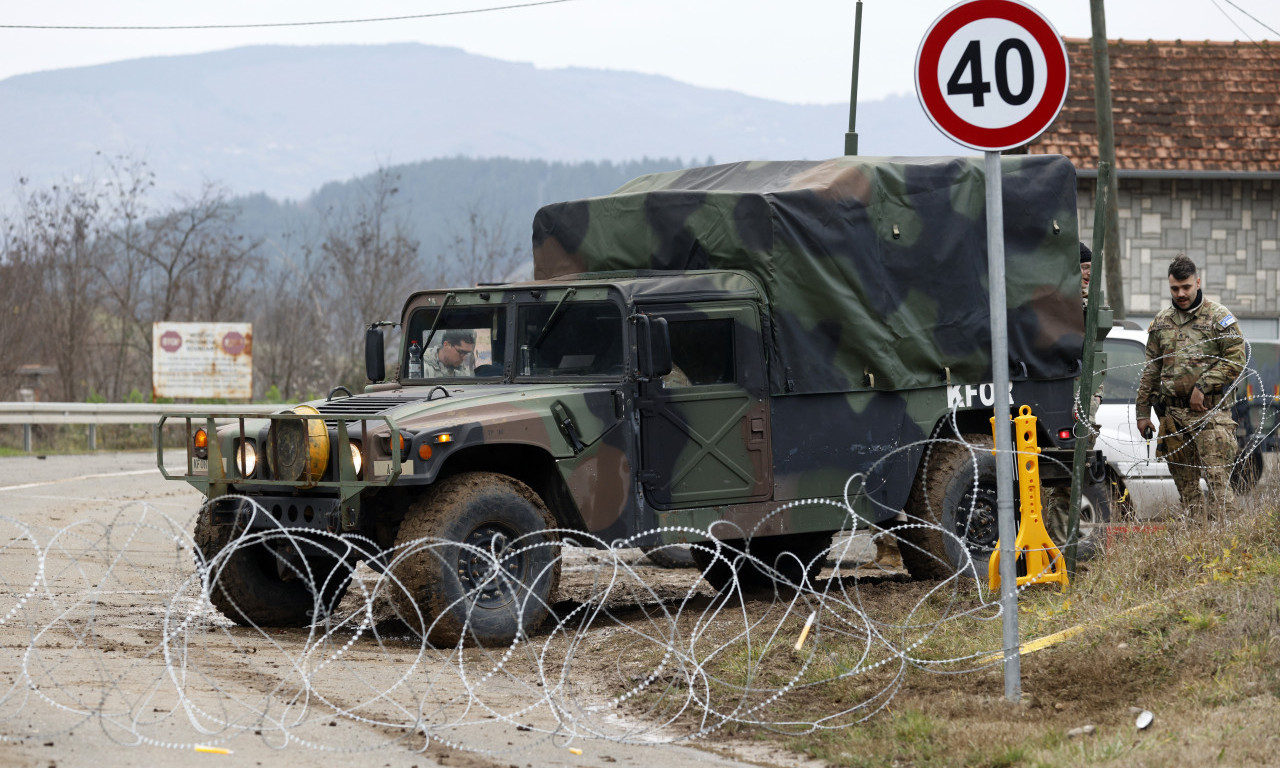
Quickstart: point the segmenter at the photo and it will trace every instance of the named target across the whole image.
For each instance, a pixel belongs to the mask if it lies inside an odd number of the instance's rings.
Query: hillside
[[[144,158],[157,173],[161,192],[194,191],[205,180],[221,181],[237,194],[262,192],[276,198],[300,199],[332,180],[348,179],[383,166],[454,156],[527,158],[551,161],[626,161],[644,158],[813,159],[842,153],[848,105],[795,105],[687,85],[665,77],[579,68],[548,70],[418,43],[377,46],[249,47],[204,54],[140,59],[11,77],[0,82],[0,184],[23,176],[41,184],[92,169],[96,152]],[[929,125],[912,96],[860,104],[859,123],[863,154],[952,154],[959,150]]]
[[[549,202],[606,194],[639,175],[675,169],[691,163],[669,158],[645,159],[627,162],[551,162],[543,160],[451,157],[385,167],[398,189],[390,202],[389,215],[420,243],[420,252],[427,263],[434,263],[452,236],[465,232],[468,215],[475,212],[491,226],[502,225],[506,250],[514,249],[530,254],[531,222],[538,207]],[[279,200],[263,194],[241,196],[231,201],[238,211],[237,231],[255,240],[267,240],[287,251],[318,239],[332,223],[333,214],[348,215],[367,203],[377,184],[376,172],[343,181],[329,182],[301,200]],[[269,260],[279,254],[271,244],[263,251]]]

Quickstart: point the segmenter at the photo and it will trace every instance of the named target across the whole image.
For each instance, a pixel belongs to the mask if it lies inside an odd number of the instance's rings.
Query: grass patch
[[[808,610],[797,608],[783,618],[785,604],[762,601],[756,619],[764,635],[745,633],[738,615],[728,636],[709,630],[703,635],[706,700],[744,722],[720,731],[721,737],[750,736],[837,766],[1033,766],[1198,764],[1273,765],[1276,721],[1280,721],[1280,510],[1274,486],[1241,498],[1238,510],[1226,520],[1209,524],[1167,523],[1162,529],[1117,539],[1104,554],[1085,564],[1065,594],[1053,587],[1031,588],[1019,597],[1019,624],[1023,642],[1082,626],[1064,642],[1022,657],[1022,704],[1005,702],[1001,665],[980,662],[1001,646],[1001,622],[990,595],[976,585],[929,592],[936,585],[915,583],[843,584],[863,615],[827,616],[800,653],[792,647]],[[1133,708],[1155,712],[1155,724],[1139,732]],[[1069,736],[1071,729],[1094,725],[1092,734]]]

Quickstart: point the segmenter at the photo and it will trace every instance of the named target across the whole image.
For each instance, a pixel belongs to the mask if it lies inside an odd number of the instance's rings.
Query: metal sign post
[[[986,183],[986,206],[992,371],[995,396],[993,408],[996,463],[998,530],[999,534],[1002,626],[1002,645],[1005,655],[1005,697],[1015,702],[1021,699],[1019,640],[1017,609],[1017,581],[1015,548],[1016,530],[1013,494],[1007,491],[1015,487],[1012,434],[1008,397],[1000,394],[1009,392],[1008,344],[1002,192],[1002,177],[999,151],[984,152]]]
[[[917,55],[915,76],[919,99],[930,120],[946,135],[961,144],[984,152],[992,371],[995,402],[993,409],[996,461],[998,530],[1000,538],[1000,569],[1006,699],[1014,701],[1021,699],[1013,491],[1015,487],[1014,454],[1008,397],[1002,394],[1010,391],[1002,191],[1001,150],[1022,146],[1043,132],[1054,121],[1065,99],[1069,74],[1066,48],[1053,26],[1033,8],[1015,0],[973,0],[956,5],[937,18],[926,32]]]

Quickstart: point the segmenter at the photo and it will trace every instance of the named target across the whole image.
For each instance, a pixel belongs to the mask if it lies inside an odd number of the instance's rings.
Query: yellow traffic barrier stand
[[[1069,582],[1064,559],[1049,535],[1043,522],[1038,465],[1039,448],[1036,439],[1036,419],[1027,405],[1021,405],[1018,416],[1014,418],[1018,482],[1020,494],[1021,510],[1020,523],[1014,546],[1014,557],[1022,561],[1026,575],[1017,577],[1017,586],[1036,583],[1058,583],[1064,591]],[[1000,561],[1000,549],[998,541],[989,561],[988,573],[991,589],[1000,587],[999,565]],[[994,434],[994,416],[991,420]]]

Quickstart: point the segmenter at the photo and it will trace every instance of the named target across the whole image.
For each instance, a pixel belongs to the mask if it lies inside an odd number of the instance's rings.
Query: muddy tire
[[[1102,549],[1103,544],[1104,526],[1111,521],[1114,505],[1109,483],[1087,484],[1083,489],[1079,519],[1079,537],[1076,556],[1079,562],[1090,559]]]
[[[279,531],[262,531],[240,537],[247,514],[238,514],[234,523],[214,524],[214,504],[206,504],[198,515],[194,535],[197,565],[207,571],[210,602],[226,617],[241,626],[286,627],[309,626],[318,619],[322,621],[335,610],[350,584],[353,564],[344,558],[350,551],[339,540],[320,537],[311,539],[299,534],[286,535]],[[228,546],[233,547],[229,553],[218,557]]]
[[[649,560],[656,565],[663,568],[671,569],[692,568],[697,566],[688,546],[680,545],[653,545],[641,547],[641,549]]]
[[[912,520],[891,524],[897,537],[904,566],[913,579],[941,579],[950,577],[960,570],[972,578],[985,578],[988,561],[998,539],[995,458],[992,454],[993,441],[989,435],[968,434],[963,439],[967,446],[957,442],[935,442],[921,465],[907,503],[906,512],[937,528],[911,527]],[[944,535],[944,530],[956,535]]]
[[[739,588],[745,592],[768,592],[777,589],[793,589],[807,579],[810,585],[823,567],[825,559],[818,556],[831,545],[831,534],[791,534],[751,539],[749,549],[743,540],[725,540],[717,558],[715,542],[693,545],[690,549],[691,557],[702,572],[703,579],[719,593],[733,588],[735,571]],[[740,555],[744,551],[771,570],[762,569],[754,560]]]
[[[485,646],[505,645],[540,628],[550,614],[560,580],[560,548],[554,519],[540,498],[526,485],[505,475],[483,472],[457,474],[437,483],[409,507],[396,539],[397,547],[389,568],[389,596],[398,616],[413,631],[438,647],[455,645],[460,640]]]

